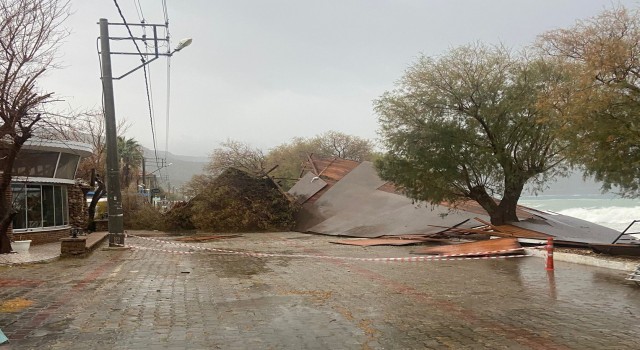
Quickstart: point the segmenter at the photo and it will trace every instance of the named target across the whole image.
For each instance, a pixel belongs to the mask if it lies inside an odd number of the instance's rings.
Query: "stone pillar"
[[[87,206],[85,196],[81,185],[77,184],[67,187],[68,194],[69,216],[69,222],[72,227],[79,227],[85,229],[87,225],[88,217]]]
[[[86,243],[86,237],[82,237],[74,238],[70,237],[68,238],[64,238],[60,239],[61,243],[61,257],[65,258],[66,257],[83,257],[87,254]]]

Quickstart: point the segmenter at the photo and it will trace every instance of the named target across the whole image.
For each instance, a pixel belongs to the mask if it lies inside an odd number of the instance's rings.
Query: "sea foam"
[[[560,214],[574,217],[595,223],[607,227],[621,231],[623,230],[634,220],[640,219],[640,206],[630,207],[623,207],[614,206],[610,207],[600,207],[578,208],[571,208],[559,211]],[[637,224],[630,230],[636,232],[640,230],[640,226]]]

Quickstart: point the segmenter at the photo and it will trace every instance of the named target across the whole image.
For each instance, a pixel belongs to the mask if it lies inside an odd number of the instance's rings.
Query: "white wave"
[[[574,217],[595,223],[621,231],[623,230],[634,220],[640,219],[640,206],[630,207],[622,207],[612,206],[610,207],[572,208],[559,211],[560,214]]]

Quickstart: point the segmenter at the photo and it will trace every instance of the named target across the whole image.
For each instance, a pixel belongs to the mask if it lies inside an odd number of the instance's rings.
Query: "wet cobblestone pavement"
[[[330,244],[331,237],[286,233],[260,233],[206,243],[192,243],[190,247],[134,237],[126,239],[132,250],[97,250],[88,258],[22,266],[0,267],[0,329],[10,338],[10,349],[386,349],[636,349],[640,332],[640,288],[624,280],[625,272],[557,262],[555,274],[545,272],[543,259],[533,257],[495,260],[387,262],[277,256],[265,257],[204,251],[194,247],[205,247],[251,252],[359,257],[393,257],[410,256],[411,247],[358,247]],[[173,240],[168,237],[155,237],[162,240]]]

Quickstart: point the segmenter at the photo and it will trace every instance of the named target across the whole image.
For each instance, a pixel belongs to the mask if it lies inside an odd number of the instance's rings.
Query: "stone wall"
[[[87,227],[88,221],[88,214],[87,205],[85,197],[85,192],[83,186],[76,184],[72,186],[68,186],[69,217],[69,222],[72,227],[78,227],[84,229]]]
[[[9,236],[13,240],[32,240],[32,245],[38,244],[58,242],[61,238],[70,237],[70,228],[63,228],[63,229],[40,231],[34,231],[14,233]]]

